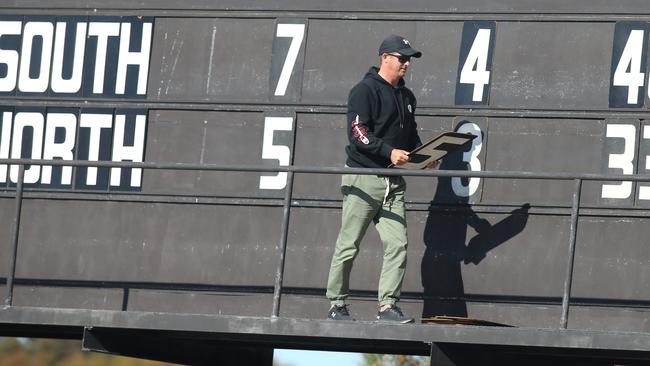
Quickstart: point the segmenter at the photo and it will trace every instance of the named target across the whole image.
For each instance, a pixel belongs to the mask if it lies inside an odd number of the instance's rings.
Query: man
[[[341,189],[343,194],[342,223],[331,264],[326,295],[331,304],[327,317],[336,320],[351,320],[345,300],[349,294],[349,276],[361,241],[370,222],[374,222],[384,246],[384,255],[378,291],[379,305],[377,320],[405,323],[414,322],[413,318],[405,317],[396,303],[399,299],[406,266],[407,238],[404,203],[405,181],[399,176],[343,175]],[[421,53],[411,47],[410,42],[401,36],[391,35],[382,42],[379,48],[379,68],[372,66],[361,82],[351,89],[348,100],[347,129],[349,144],[346,148],[347,166],[365,168],[386,168],[391,164],[400,165],[409,161],[409,152],[421,144],[414,118],[416,99],[403,80],[413,57],[419,58]]]

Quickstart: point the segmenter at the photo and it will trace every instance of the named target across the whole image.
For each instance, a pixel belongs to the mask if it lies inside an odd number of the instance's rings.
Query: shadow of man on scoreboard
[[[421,263],[421,275],[424,299],[422,318],[439,315],[467,317],[466,299],[462,274],[462,265],[479,265],[486,257],[489,251],[506,242],[521,232],[526,226],[530,205],[527,203],[511,211],[507,217],[494,224],[476,214],[468,203],[468,198],[458,197],[451,192],[451,177],[439,177],[437,190],[430,207],[424,232],[425,251]],[[460,154],[453,154],[444,159],[440,169],[456,169],[466,163],[460,161]],[[470,226],[476,234],[467,240],[467,236],[471,234]],[[446,203],[450,205],[445,209]]]

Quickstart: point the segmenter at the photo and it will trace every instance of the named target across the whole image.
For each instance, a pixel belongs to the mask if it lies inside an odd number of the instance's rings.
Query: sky
[[[274,349],[274,361],[279,363],[283,366],[329,366],[333,365],[340,366],[358,366],[361,359],[361,354],[357,353],[334,352],[316,351],[293,350],[281,349]]]

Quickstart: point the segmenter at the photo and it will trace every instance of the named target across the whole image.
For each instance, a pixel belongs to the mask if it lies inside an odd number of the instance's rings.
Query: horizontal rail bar
[[[574,22],[597,22],[627,20],[647,21],[650,14],[642,13],[591,11],[586,8],[584,12],[576,11],[545,11],[541,12],[519,11],[498,11],[489,9],[463,12],[444,9],[434,10],[425,10],[417,12],[391,9],[391,11],[372,11],[361,9],[329,10],[311,9],[278,9],[271,7],[260,9],[243,7],[237,8],[226,8],[216,5],[200,6],[196,7],[189,5],[185,8],[151,6],[141,6],[136,9],[139,16],[199,18],[257,18],[300,17],[312,19],[361,20],[453,21],[476,20],[495,20],[503,22],[528,21],[541,22],[559,21]],[[41,7],[36,7],[28,5],[12,6],[0,5],[0,14],[14,14],[18,11],[27,15],[39,15],[45,13],[49,15],[73,15],[77,14],[90,15],[121,15],[126,11],[134,11],[135,9],[122,6],[110,6],[104,5],[100,7],[71,8],[67,6],[59,6],[45,10]]]
[[[0,106],[13,107],[32,107],[43,104],[47,107],[82,108],[111,108],[152,109],[164,111],[207,111],[252,112],[283,111],[309,114],[313,113],[342,114],[346,113],[347,108],[346,104],[327,103],[317,104],[280,103],[251,100],[218,100],[207,102],[187,101],[181,100],[147,101],[113,98],[98,98],[90,100],[82,100],[64,99],[56,97],[22,97],[18,99],[6,98],[0,100]],[[423,116],[466,116],[521,118],[570,118],[602,120],[604,118],[629,118],[646,119],[650,118],[650,111],[636,110],[619,110],[597,109],[586,110],[570,109],[537,109],[529,108],[525,109],[509,108],[479,108],[418,106],[418,115]]]
[[[206,164],[180,163],[136,162],[120,161],[122,162],[106,161],[65,160],[20,159],[0,159],[0,164],[15,165],[64,166],[111,168],[127,168],[165,170],[185,170],[257,172],[285,172],[323,174],[348,174],[371,175],[401,176],[438,177],[472,177],[506,179],[534,179],[567,180],[579,179],[583,180],[616,181],[650,181],[650,175],[634,175],[590,173],[540,172],[502,171],[470,171],[448,170],[432,170],[428,169],[422,170],[375,168],[323,167],[297,166],[269,166],[240,164],[234,165]]]
[[[272,295],[274,291],[273,285],[261,285],[257,286],[170,282],[83,280],[24,278],[17,277],[14,282],[15,286],[28,287],[46,287],[92,289],[122,289],[152,291],[186,291],[224,293],[238,293],[254,295],[264,294]],[[413,300],[417,301],[425,299],[430,300],[453,302],[518,304],[560,306],[562,302],[562,296],[507,295],[466,293],[461,296],[450,297],[438,296],[426,296],[422,292],[410,291],[404,291],[401,296],[402,300]],[[571,306],[650,309],[650,300],[643,300],[612,298],[571,297]],[[282,286],[282,295],[297,295],[323,297],[326,293],[324,288]],[[351,290],[350,294],[352,298],[376,299],[378,292],[369,290]],[[7,279],[0,277],[0,285],[6,285]]]

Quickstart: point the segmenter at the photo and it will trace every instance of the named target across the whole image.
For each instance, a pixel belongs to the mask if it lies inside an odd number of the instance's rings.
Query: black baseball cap
[[[384,53],[397,52],[401,54],[401,55],[418,58],[421,57],[422,53],[412,48],[409,41],[401,36],[395,35],[391,35],[384,39],[380,46],[378,51],[380,55]]]

